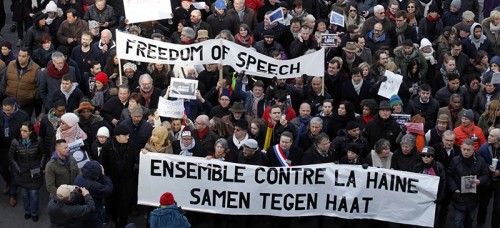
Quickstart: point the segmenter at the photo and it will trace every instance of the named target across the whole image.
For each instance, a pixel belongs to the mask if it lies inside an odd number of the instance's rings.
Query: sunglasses
[[[422,157],[428,158],[433,157],[433,155],[422,155]]]

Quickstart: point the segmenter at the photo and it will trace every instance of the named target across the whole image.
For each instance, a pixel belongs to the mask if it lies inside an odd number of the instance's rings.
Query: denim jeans
[[[23,200],[24,207],[25,209],[25,214],[29,214],[32,216],[38,216],[39,193],[39,189],[31,189],[20,187]]]
[[[463,211],[455,209],[454,210],[454,228],[471,228],[473,224],[474,218],[475,210],[467,210]]]

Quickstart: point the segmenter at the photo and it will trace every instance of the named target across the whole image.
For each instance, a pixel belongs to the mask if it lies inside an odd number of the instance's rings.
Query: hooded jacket
[[[181,214],[176,204],[165,207],[161,207],[154,210],[150,213],[149,222],[151,228],[187,228],[191,227],[191,225],[183,214]]]
[[[493,56],[493,50],[492,45],[490,41],[484,34],[484,30],[481,24],[477,23],[474,23],[470,28],[470,34],[466,39],[462,40],[463,48],[463,52],[468,55],[471,59],[475,58],[479,50],[483,50],[487,52],[489,56],[489,57]],[[476,39],[474,35],[474,31],[477,27],[481,28],[482,31],[480,39]]]
[[[427,72],[428,66],[427,67],[427,62],[422,52],[419,48],[419,44],[413,44],[413,48],[412,53],[408,54],[405,53],[403,45],[398,47],[394,50],[395,58],[395,62],[401,72],[401,75],[407,75],[407,68],[409,63],[414,59],[418,61],[419,65],[419,70],[422,72]]]

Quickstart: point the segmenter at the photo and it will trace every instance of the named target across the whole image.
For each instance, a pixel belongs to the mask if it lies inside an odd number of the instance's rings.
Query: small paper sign
[[[197,87],[198,87],[198,80],[187,79],[177,78],[172,78],[171,81],[171,88],[169,96],[172,97],[176,98],[189,99],[196,99],[196,95],[195,95]]]
[[[274,11],[273,12],[269,14],[269,16],[271,23],[273,23],[279,21],[284,20],[284,14],[281,7],[280,7]]]
[[[337,47],[337,42],[338,34],[322,34],[321,37],[321,47]]]
[[[183,99],[173,100],[168,100],[162,97],[159,97],[159,101],[157,111],[158,109],[158,115],[164,117],[178,118],[182,118],[183,117],[185,108],[184,107],[184,101]]]

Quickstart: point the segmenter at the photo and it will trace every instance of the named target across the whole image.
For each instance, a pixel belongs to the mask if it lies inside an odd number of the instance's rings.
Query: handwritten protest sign
[[[182,118],[184,114],[184,103],[183,99],[173,100],[168,100],[162,97],[159,97],[158,109],[158,115],[164,117],[178,118]]]
[[[378,93],[378,95],[385,97],[389,99],[391,98],[391,96],[398,93],[403,78],[402,76],[389,71],[386,71],[384,76],[388,79],[386,81],[381,83]]]

